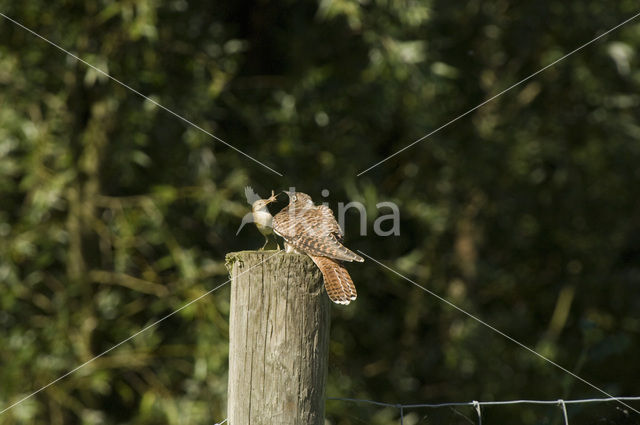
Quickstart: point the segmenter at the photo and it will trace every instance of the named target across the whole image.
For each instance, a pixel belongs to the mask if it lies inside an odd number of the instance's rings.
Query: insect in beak
[[[268,204],[276,201],[277,199],[277,195],[275,195],[273,189],[271,195],[268,199],[267,198],[265,203]]]

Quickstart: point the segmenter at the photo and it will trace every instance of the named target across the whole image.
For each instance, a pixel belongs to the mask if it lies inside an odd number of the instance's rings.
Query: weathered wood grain
[[[246,251],[227,254],[227,265],[232,276],[230,325],[228,404],[228,424],[233,425],[323,425],[330,321],[330,303],[324,291],[321,274],[308,256],[282,252],[271,258],[276,251]]]

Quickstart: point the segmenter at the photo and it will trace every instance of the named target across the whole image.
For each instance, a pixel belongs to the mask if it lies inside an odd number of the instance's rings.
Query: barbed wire
[[[565,399],[547,400],[535,400],[525,399],[494,401],[477,401],[434,403],[416,403],[412,404],[383,402],[365,399],[330,397],[326,399],[329,401],[342,401],[380,406],[385,407],[390,407],[398,409],[400,413],[400,424],[403,425],[405,409],[425,408],[459,407],[464,406],[473,407],[477,413],[478,419],[478,425],[482,425],[482,406],[496,406],[520,404],[547,405],[556,405],[561,408],[565,425],[569,425],[569,420],[566,405],[573,404],[601,403],[606,402],[615,402],[620,400],[629,401],[640,401],[640,396],[629,396],[625,397],[595,398],[563,400]]]

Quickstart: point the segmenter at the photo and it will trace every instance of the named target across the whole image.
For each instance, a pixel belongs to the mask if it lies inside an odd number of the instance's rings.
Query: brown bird
[[[361,262],[365,260],[342,245],[343,233],[335,218],[331,209],[324,205],[316,206],[309,195],[299,192],[285,192],[289,197],[289,205],[279,212],[272,220],[273,229],[276,234],[284,238],[286,252],[293,252],[304,253],[310,256],[323,275],[326,290],[329,297],[333,302],[340,304],[348,304],[357,298],[356,289],[348,272],[340,262],[345,261],[356,261]]]

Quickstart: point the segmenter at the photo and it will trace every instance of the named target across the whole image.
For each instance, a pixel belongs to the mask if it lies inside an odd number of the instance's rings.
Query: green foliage
[[[3,18],[0,30],[0,410],[69,371],[226,280],[225,252],[260,247],[263,238],[252,227],[234,235],[247,208],[243,189],[248,183],[262,193],[294,186],[320,200],[323,187],[331,191],[328,202],[360,200],[368,209],[370,235],[356,236],[357,217],[349,216],[346,244],[370,254],[613,394],[638,396],[640,317],[639,275],[640,207],[638,191],[640,152],[638,49],[640,45],[640,23],[634,21],[361,176],[355,175],[638,12],[636,2],[568,1],[529,2],[340,0],[264,2],[115,1],[1,2],[0,11],[283,174],[278,176]],[[350,267],[360,298],[348,308],[334,308],[328,395],[382,400],[392,403],[601,396],[595,391],[369,261]],[[225,418],[229,287],[224,287],[0,416],[1,424],[210,424]],[[327,402],[327,419],[334,425],[399,423],[397,410]],[[486,423],[561,423],[557,408],[489,408]],[[569,407],[571,423],[640,423],[639,419],[611,405]],[[402,210],[401,236],[381,238],[371,234],[377,202],[394,200]],[[405,423],[467,423],[473,411],[416,411],[407,412]]]

